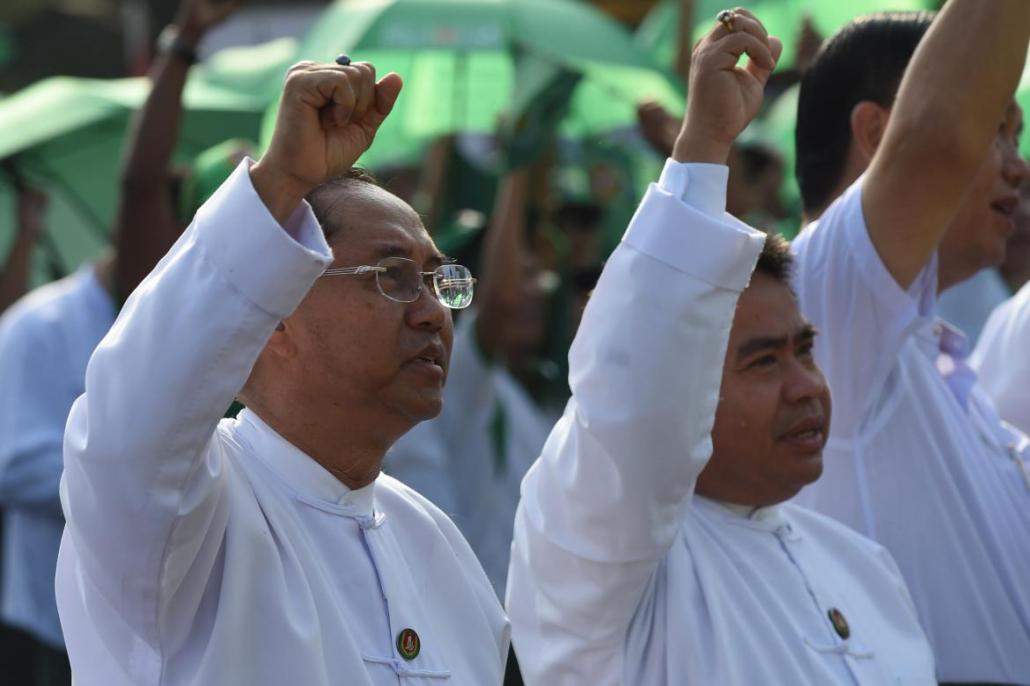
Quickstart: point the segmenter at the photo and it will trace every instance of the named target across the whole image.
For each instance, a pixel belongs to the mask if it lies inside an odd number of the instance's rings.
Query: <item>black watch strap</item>
[[[157,45],[159,53],[173,57],[180,60],[187,65],[194,65],[198,60],[196,50],[182,39],[179,34],[178,28],[173,25],[168,25],[161,33],[158,38]]]

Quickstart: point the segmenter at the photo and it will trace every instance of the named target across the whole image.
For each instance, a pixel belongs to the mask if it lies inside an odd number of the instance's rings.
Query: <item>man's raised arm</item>
[[[903,78],[883,138],[873,158],[863,188],[862,204],[870,237],[884,265],[903,290],[908,288],[935,252],[966,191],[987,154],[1022,72],[1030,29],[1030,4],[1024,0],[950,0],[935,20],[913,56]]]
[[[515,646],[526,684],[624,684],[626,632],[652,576],[678,533],[683,509],[708,458],[725,352],[737,300],[749,281],[765,238],[724,213],[727,170],[724,166],[730,144],[759,109],[764,84],[781,48],[749,14],[738,13],[733,34],[720,26],[698,45],[692,63],[689,110],[673,156],[657,185],[650,187],[622,242],[608,262],[585,313],[570,355],[571,401],[522,485],[522,500],[517,514],[507,596]],[[745,70],[734,65],[745,51],[752,60]]]
[[[208,30],[231,14],[241,0],[182,0],[176,20],[163,34],[162,47],[150,71],[151,88],[146,100],[132,122],[127,139],[125,157],[121,165],[118,209],[112,233],[117,255],[114,278],[116,300],[121,303],[153,268],[175,240],[182,225],[169,188],[171,160],[179,137],[183,92],[197,47]]]
[[[65,435],[65,471],[61,494],[67,525],[61,553],[74,546],[79,567],[58,583],[59,597],[87,577],[109,604],[154,642],[160,634],[158,605],[188,571],[194,557],[218,548],[201,544],[219,537],[229,512],[224,502],[226,466],[214,433],[223,412],[243,385],[277,323],[292,312],[332,259],[316,218],[301,198],[324,179],[345,172],[366,148],[399,94],[399,78],[391,74],[376,85],[371,65],[307,65],[294,66],[286,82],[276,132],[268,153],[252,168],[243,163],[198,213],[189,229],[128,300],[113,327],[95,351],[87,368],[86,391],[72,409]]]

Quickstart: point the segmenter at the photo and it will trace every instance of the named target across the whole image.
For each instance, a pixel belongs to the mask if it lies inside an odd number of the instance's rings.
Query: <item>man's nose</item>
[[[784,394],[788,402],[795,403],[822,396],[826,391],[826,381],[820,369],[812,361],[795,360],[791,367],[788,380],[784,385]]]
[[[417,299],[409,304],[406,309],[407,324],[413,328],[438,331],[450,320],[451,315],[450,311],[438,298],[431,287],[423,287]]]
[[[1019,149],[1016,145],[1012,145],[1007,148],[1005,160],[1003,164],[1003,174],[1006,181],[1012,186],[1016,188],[1020,187],[1030,176],[1030,166],[1020,153]]]

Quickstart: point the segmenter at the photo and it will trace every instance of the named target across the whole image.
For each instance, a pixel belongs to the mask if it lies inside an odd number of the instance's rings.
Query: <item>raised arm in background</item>
[[[113,284],[117,301],[124,301],[172,245],[189,218],[180,218],[170,187],[170,168],[180,129],[183,91],[198,46],[208,30],[231,14],[240,4],[242,0],[182,0],[175,23],[168,29],[150,73],[151,91],[130,128],[120,174],[120,193],[113,234],[117,257]]]
[[[870,237],[887,270],[904,290],[908,288],[933,255],[990,148],[1022,73],[1030,25],[1030,4],[1022,0],[952,0],[945,5],[917,49],[905,73],[880,144],[872,158],[863,188],[862,205]],[[863,116],[860,107],[851,116]]]
[[[28,291],[31,268],[32,253],[43,227],[43,220],[48,200],[46,194],[39,190],[30,186],[18,184],[17,192],[16,227],[15,237],[0,275],[0,314]]]

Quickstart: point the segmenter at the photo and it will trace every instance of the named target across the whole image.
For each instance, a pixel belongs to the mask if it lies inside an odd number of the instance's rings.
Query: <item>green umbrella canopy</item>
[[[70,271],[83,261],[94,257],[107,242],[117,200],[119,164],[127,125],[134,109],[143,103],[149,91],[149,82],[143,78],[106,81],[58,77],[42,80],[0,101],[0,158],[12,157],[28,181],[50,194],[45,235],[40,244],[49,252],[38,251],[34,268],[35,284],[59,276],[51,266],[56,264],[60,272]],[[185,161],[216,142],[237,135],[256,137],[263,101],[196,82],[187,87],[183,100],[186,109],[178,151],[178,158]],[[0,255],[6,256],[14,231],[12,191],[9,178],[0,177],[0,246]]]
[[[371,151],[361,161],[366,165],[415,157],[429,139],[452,132],[493,132],[502,114],[508,114],[523,74],[517,74],[517,54],[525,54],[553,69],[567,69],[586,75],[573,95],[570,115],[565,132],[577,135],[635,122],[635,102],[651,98],[672,107],[683,107],[678,87],[622,27],[595,8],[573,0],[339,0],[329,7],[302,42],[296,58],[328,61],[341,53],[375,64],[380,75],[396,70],[405,80],[405,88],[392,116],[384,124]],[[271,128],[271,114],[265,126],[265,143]]]
[[[1026,65],[1016,92],[1016,100],[1023,111],[1025,119],[1030,119],[1030,54],[1028,54],[1028,60]],[[1024,158],[1030,159],[1030,135],[1027,131],[1030,127],[1025,127],[1020,140],[1020,150]]]
[[[920,10],[932,8],[932,0],[745,0],[736,5],[752,11],[763,23],[769,32],[783,41],[785,49],[778,68],[789,68],[793,66],[794,51],[799,37],[801,22],[805,16],[810,17],[821,35],[827,38],[853,18],[878,11],[897,10]],[[648,15],[636,33],[637,42],[652,51],[661,64],[671,65],[675,58],[680,0],[663,0]],[[715,25],[715,16],[720,10],[730,7],[722,0],[694,0],[694,41],[698,40]]]

